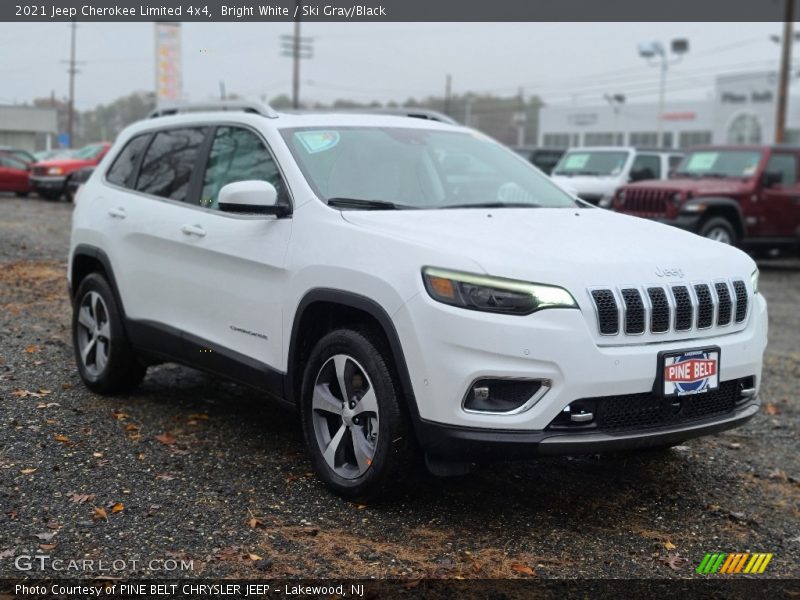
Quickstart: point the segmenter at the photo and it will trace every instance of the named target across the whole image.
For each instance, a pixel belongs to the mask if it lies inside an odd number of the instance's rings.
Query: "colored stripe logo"
[[[773,553],[706,553],[703,559],[695,571],[699,574],[760,574],[765,572],[767,566],[773,557]]]

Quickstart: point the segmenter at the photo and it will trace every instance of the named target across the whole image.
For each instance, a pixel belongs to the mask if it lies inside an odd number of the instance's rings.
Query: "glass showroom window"
[[[756,144],[761,143],[761,126],[758,119],[755,115],[745,113],[737,116],[731,124],[728,130],[728,137],[727,142],[734,144]]]

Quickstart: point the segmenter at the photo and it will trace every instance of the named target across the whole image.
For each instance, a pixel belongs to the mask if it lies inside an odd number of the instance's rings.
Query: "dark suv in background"
[[[546,174],[550,175],[553,169],[567,149],[562,148],[536,147],[522,146],[510,148],[523,157]]]
[[[639,182],[621,186],[615,193],[612,206],[615,211],[655,220],[680,227],[718,241],[751,249],[771,250],[777,248],[797,249],[800,245],[800,184],[798,180],[798,161],[800,157],[800,147],[775,146],[715,146],[692,148],[668,180]]]

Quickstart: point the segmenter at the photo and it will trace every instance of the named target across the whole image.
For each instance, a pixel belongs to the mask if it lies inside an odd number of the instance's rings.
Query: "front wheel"
[[[118,308],[109,284],[101,275],[95,273],[87,276],[81,283],[75,297],[72,324],[73,344],[79,373],[84,383],[90,390],[102,394],[110,394],[126,390],[136,386],[144,377],[146,369],[138,360],[126,337]]]
[[[723,217],[712,217],[705,222],[699,232],[700,236],[729,245],[735,245],[737,241],[735,231],[729,220]]]
[[[384,495],[408,476],[415,461],[416,447],[406,410],[401,404],[400,390],[389,355],[378,336],[367,330],[340,329],[327,334],[315,345],[305,370],[301,394],[301,415],[305,439],[315,470],[324,483],[336,493],[350,499],[368,500]]]

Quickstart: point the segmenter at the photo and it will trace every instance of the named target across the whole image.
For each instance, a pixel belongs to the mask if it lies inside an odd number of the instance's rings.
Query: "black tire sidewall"
[[[101,275],[95,273],[87,276],[79,286],[74,298],[72,321],[72,338],[77,367],[84,384],[93,391],[100,393],[110,393],[121,389],[142,376],[137,372],[137,365],[128,344],[121,318],[114,295],[108,283]],[[98,377],[93,377],[86,369],[81,358],[78,340],[78,317],[81,304],[86,295],[93,291],[98,293],[106,305],[108,315],[111,337],[109,344],[109,352],[108,361],[104,370]]]
[[[300,403],[303,432],[313,465],[325,484],[341,495],[352,499],[372,497],[375,491],[385,487],[389,478],[403,475],[395,471],[407,449],[409,431],[399,404],[400,400],[399,388],[394,380],[389,360],[375,343],[364,332],[347,329],[340,329],[327,334],[316,344],[307,364],[302,383]],[[351,356],[365,369],[375,391],[379,409],[378,442],[372,465],[365,474],[355,479],[346,479],[335,473],[327,464],[317,443],[312,416],[312,404],[313,388],[318,374],[323,365],[335,354],[345,354]]]

